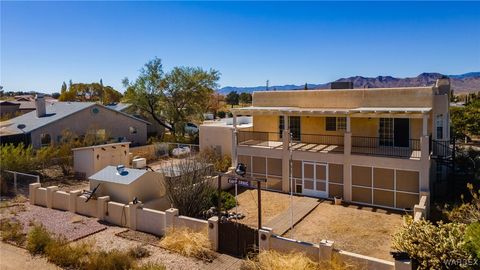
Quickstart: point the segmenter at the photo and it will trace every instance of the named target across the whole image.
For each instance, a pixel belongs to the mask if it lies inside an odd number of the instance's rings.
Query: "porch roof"
[[[424,114],[430,112],[432,108],[426,107],[370,107],[348,108],[312,108],[290,107],[271,107],[252,106],[248,107],[238,108],[232,110],[233,113],[237,115],[269,114],[277,114],[300,115],[333,115],[338,114],[342,115],[366,113],[371,114]]]

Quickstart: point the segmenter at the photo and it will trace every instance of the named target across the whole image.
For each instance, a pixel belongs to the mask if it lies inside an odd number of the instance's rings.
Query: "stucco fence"
[[[59,191],[57,186],[53,186],[42,188],[39,182],[29,185],[29,199],[31,204],[43,206],[49,208],[67,211],[90,217],[94,217],[112,224],[159,236],[163,236],[168,228],[185,227],[189,228],[195,231],[207,232],[210,241],[212,245],[212,249],[217,250],[218,246],[218,217],[212,217],[208,221],[179,215],[178,209],[171,208],[164,211],[160,211],[143,207],[142,203],[133,204],[133,203],[126,204],[110,201],[110,196],[104,196],[89,200],[84,196],[80,190],[68,192]]]
[[[133,204],[133,203],[126,204],[110,201],[109,195],[86,201],[88,197],[81,195],[82,191],[63,192],[58,190],[57,186],[42,188],[38,182],[29,186],[29,195],[30,203],[50,208],[73,212],[78,214],[97,218],[112,224],[159,236],[163,236],[168,227],[186,227],[196,231],[207,232],[213,250],[218,251],[218,217],[212,217],[207,221],[179,215],[178,209],[171,208],[164,211],[160,211],[143,207],[142,203]],[[323,240],[319,243],[310,243],[282,237],[273,233],[272,229],[263,227],[259,232],[259,250],[274,250],[287,253],[292,252],[300,252],[305,254],[313,260],[319,262],[330,261],[343,262],[358,269],[373,270],[411,270],[412,266],[410,260],[398,260],[392,262],[334,248],[334,241]],[[418,205],[415,205],[414,213],[415,219],[425,218],[428,211],[428,194],[423,194]],[[212,184],[217,183],[217,178],[211,178]]]

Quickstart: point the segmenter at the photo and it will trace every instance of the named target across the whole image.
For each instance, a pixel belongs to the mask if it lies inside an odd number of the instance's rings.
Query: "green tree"
[[[64,81],[61,87],[61,89],[60,93],[65,93],[67,90],[67,86],[65,82],[66,81]]]
[[[308,86],[307,83],[305,83],[304,88],[304,90],[308,90]]]
[[[92,83],[88,84],[82,83],[73,83],[66,91],[62,91],[59,97],[59,101],[98,101],[104,104],[108,104],[114,102],[118,102],[122,99],[122,94],[110,86],[104,86],[100,83]]]
[[[239,103],[244,104],[248,104],[252,103],[252,95],[249,93],[244,92],[239,95]]]
[[[232,92],[228,93],[225,99],[227,104],[231,105],[231,107],[232,107],[239,104],[239,94],[235,91],[230,91]]]
[[[176,137],[179,133],[183,135],[185,122],[203,118],[203,113],[207,111],[209,104],[209,99],[217,86],[217,82],[219,79],[219,72],[215,70],[206,71],[200,68],[182,67],[174,67],[169,73],[164,73],[162,64],[160,58],[155,58],[145,64],[136,80],[131,82],[126,78],[122,81],[126,89],[124,100],[133,104],[136,108],[149,114],[154,120],[167,129]]]

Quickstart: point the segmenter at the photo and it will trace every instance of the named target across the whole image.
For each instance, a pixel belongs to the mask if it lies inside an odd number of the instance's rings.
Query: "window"
[[[436,138],[439,139],[443,139],[443,114],[440,114],[436,116]]]
[[[41,144],[42,148],[43,146],[47,146],[51,145],[51,136],[48,134],[41,134],[40,139],[41,137]]]
[[[337,130],[340,130],[345,131],[346,129],[346,117],[337,117]]]
[[[393,118],[380,118],[379,129],[379,144],[382,146],[393,146],[394,136]]]
[[[137,129],[134,127],[129,127],[129,133],[132,134],[137,134]]]
[[[328,131],[336,131],[337,129],[337,118],[335,117],[326,117],[326,125],[325,130]]]

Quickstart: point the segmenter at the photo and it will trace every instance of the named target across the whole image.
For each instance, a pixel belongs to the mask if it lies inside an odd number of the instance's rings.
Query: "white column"
[[[285,192],[290,192],[290,139],[289,120],[287,115],[283,115],[284,121],[284,129],[282,132],[282,147],[283,145],[282,152],[282,191]]]
[[[351,119],[350,115],[347,115],[346,120],[346,132],[350,133],[351,131]]]
[[[422,125],[422,135],[424,136],[428,136],[428,116],[429,118],[428,114],[423,114]]]

